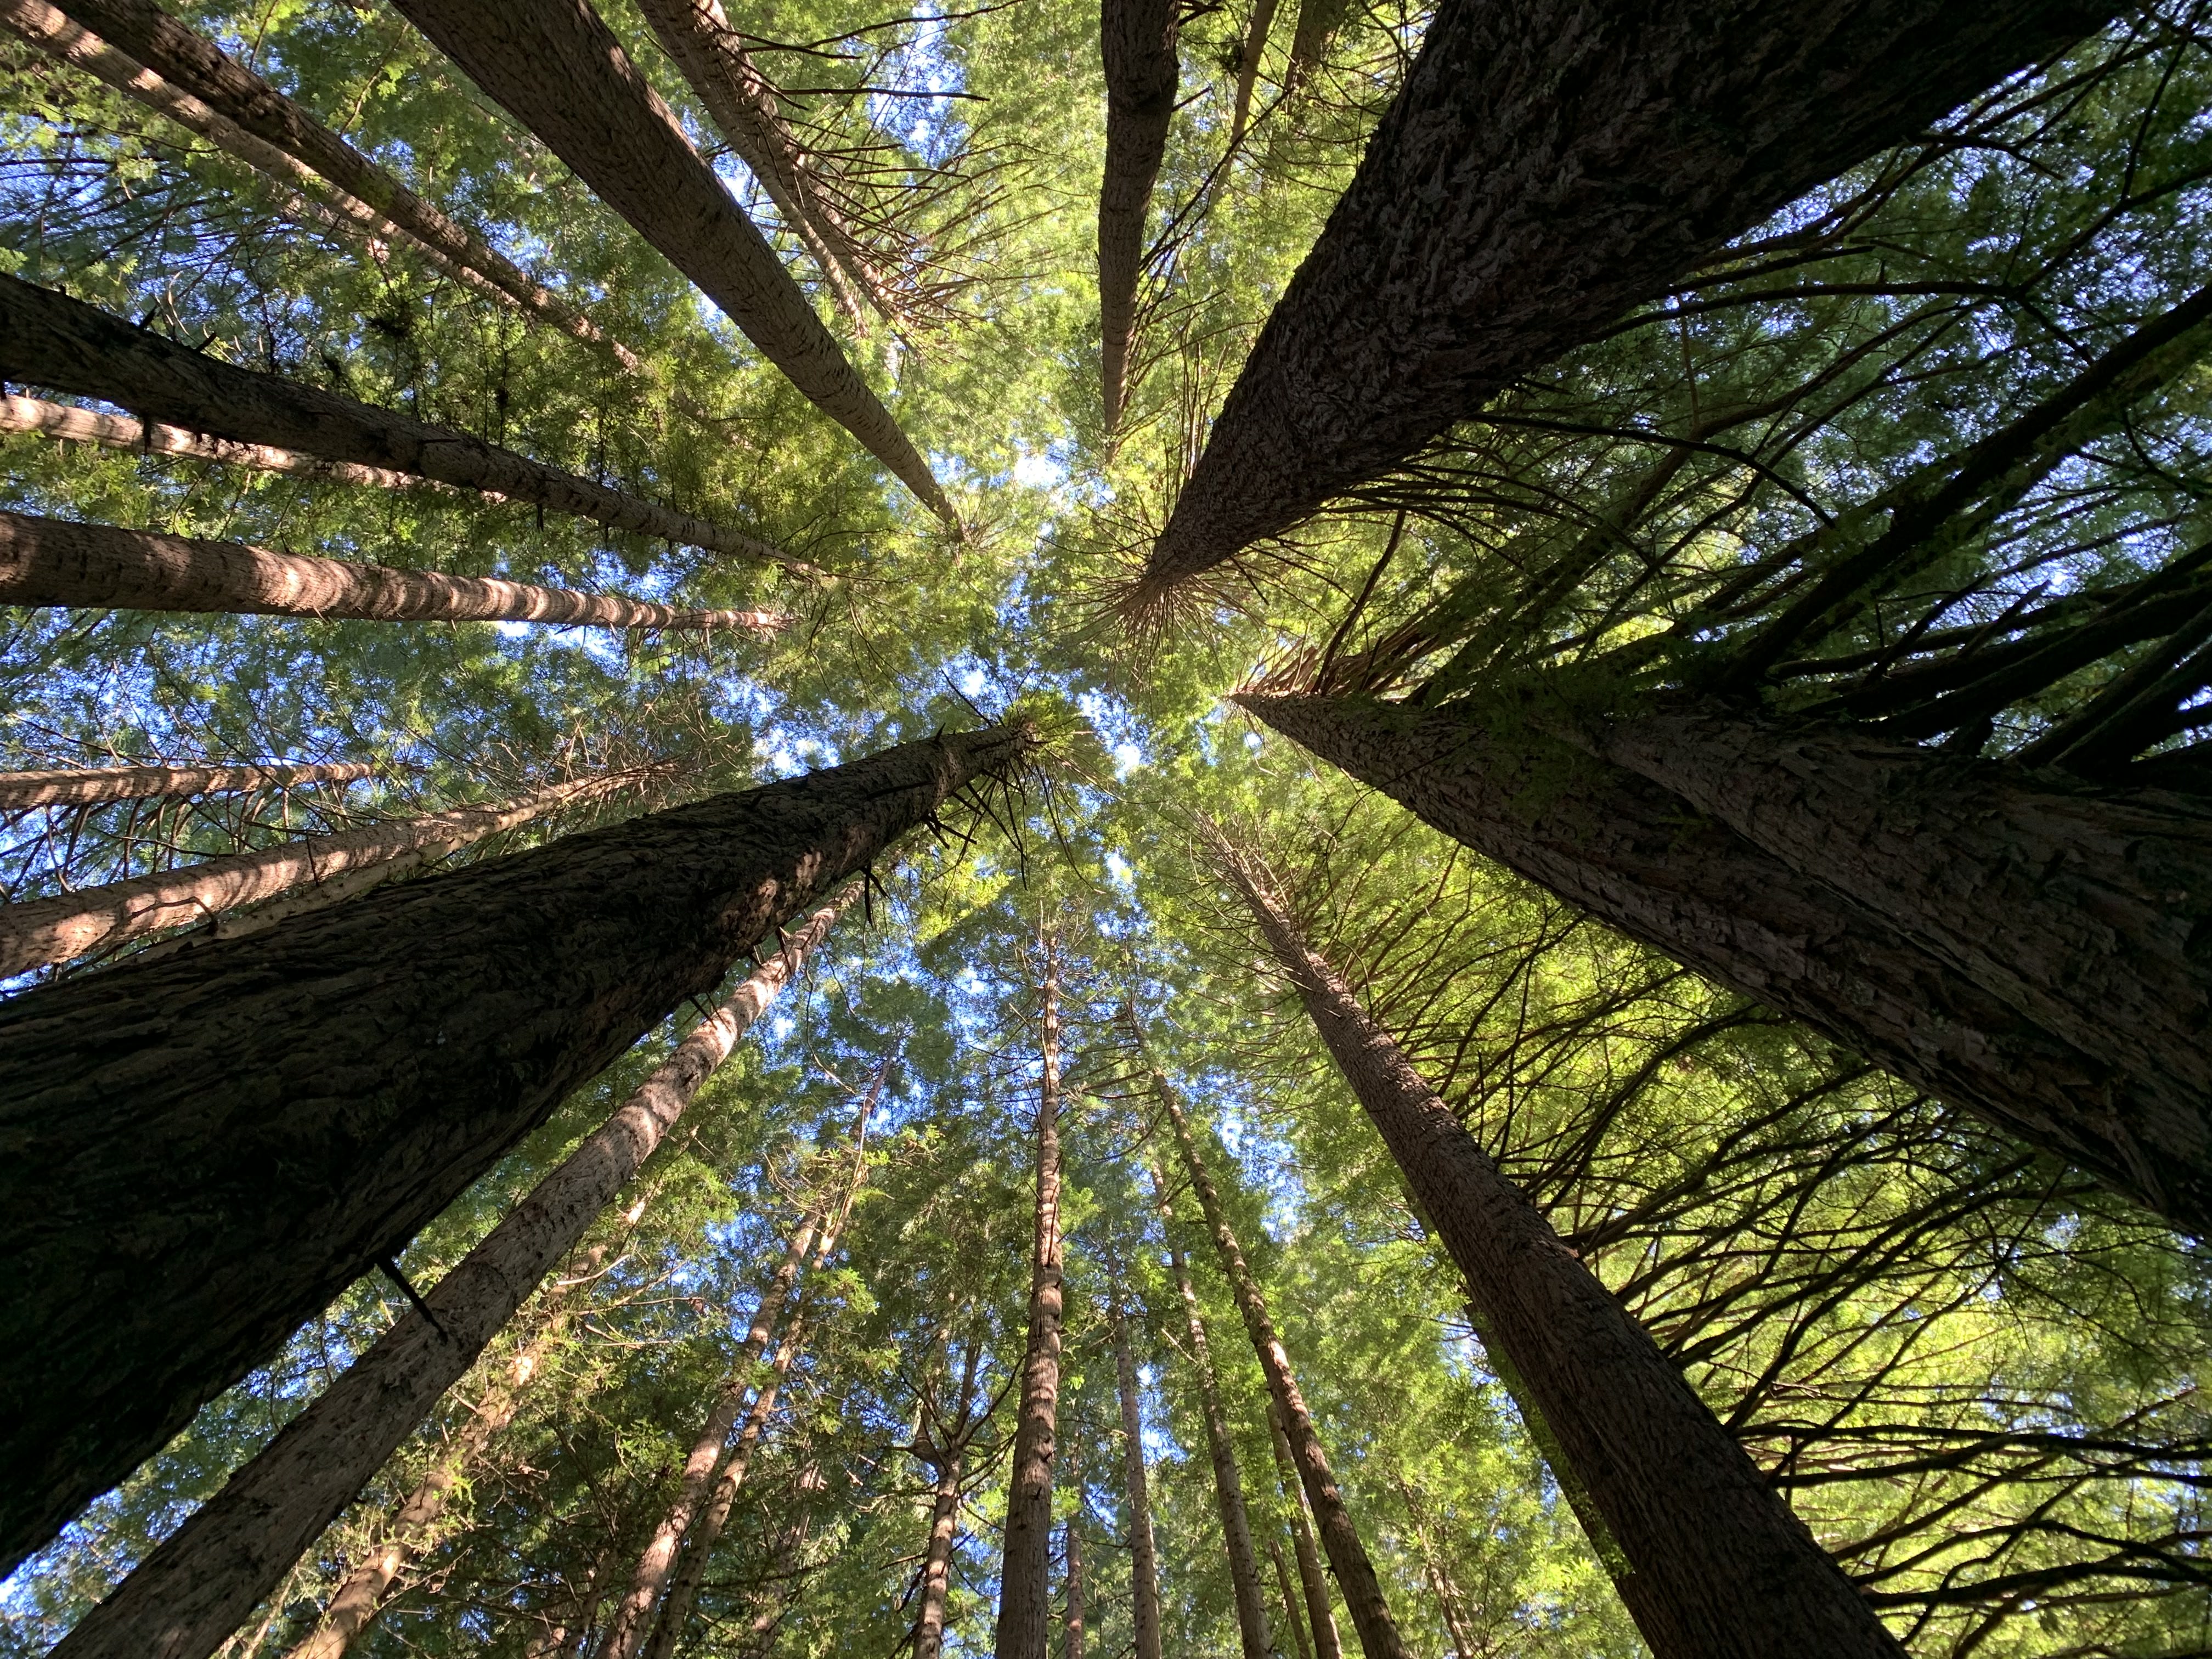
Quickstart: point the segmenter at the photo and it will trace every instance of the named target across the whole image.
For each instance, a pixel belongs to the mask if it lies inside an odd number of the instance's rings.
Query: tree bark
[[[54,1652],[56,1659],[149,1655],[152,1659],[206,1659],[475,1361],[551,1268],[564,1257],[661,1143],[698,1091],[861,890],[857,882],[842,890],[682,1043],[610,1119],[538,1186],[423,1297],[435,1322],[411,1310],[84,1619]]]
[[[1570,1463],[1594,1498],[1630,1565],[1626,1602],[1657,1659],[1800,1659],[1806,1654],[1899,1657],[1904,1650],[1646,1332],[1556,1236],[1356,1000],[1340,977],[1299,935],[1259,871],[1224,848],[1223,863],[1335,1060],[1463,1274],[1470,1295],[1528,1387]]]
[[[963,1362],[954,1415],[948,1424],[939,1413],[924,1412],[933,1419],[925,1436],[918,1436],[915,1451],[933,1468],[935,1476],[931,1527],[920,1583],[921,1601],[914,1634],[915,1659],[942,1659],[952,1551],[957,1536],[963,1466],[969,1440],[981,1421],[973,1414],[973,1390],[981,1345],[971,1343]]]
[[[1067,1467],[1068,1482],[1076,1500],[1063,1526],[1065,1601],[1063,1650],[1065,1659],[1085,1659],[1085,1607],[1079,1523],[1085,1509],[1076,1446],[1071,1443]]]
[[[932,511],[951,522],[953,512],[919,452],[852,366],[757,228],[684,136],[678,123],[586,0],[396,0],[397,8],[705,294],[809,399],[843,426]]]
[[[230,440],[417,477],[711,551],[807,570],[768,544],[714,523],[677,512],[544,465],[455,429],[431,425],[274,375],[237,368],[64,295],[8,276],[0,276],[0,378],[113,403],[135,412],[144,422],[166,422]]]
[[[1304,1602],[1308,1627],[1312,1632],[1316,1659],[1340,1659],[1341,1645],[1334,1619],[1328,1585],[1309,1520],[1302,1482],[1279,1413],[1270,1399],[1270,1434],[1282,1490],[1287,1507],[1295,1559]]]
[[[1237,77],[1233,98],[1231,130],[1229,143],[1232,148],[1240,143],[1249,128],[1250,107],[1261,61],[1278,9],[1279,0],[1255,0],[1245,37],[1239,49]]]
[[[1297,1651],[1297,1659],[1313,1659],[1313,1652],[1308,1634],[1306,1621],[1299,1606],[1298,1594],[1282,1551],[1280,1539],[1270,1534],[1268,1551],[1274,1569],[1284,1612],[1285,1622]]]
[[[1446,0],[1346,194],[1262,331],[1146,569],[1137,604],[1155,601],[1259,539],[1287,530],[1349,487],[1388,471],[1522,374],[1599,334],[1637,303],[1660,295],[1708,254],[1805,191],[1887,146],[1902,142],[1987,86],[2090,33],[2119,11],[2109,0],[2025,0],[1980,8],[1917,0],[1839,9],[1816,0],[1746,0],[1721,18],[1696,0],[1611,0],[1514,7]]]
[[[1348,10],[1348,0],[1299,0],[1290,55],[1285,91],[1293,90],[1321,67],[1331,41]]]
[[[1177,0],[1102,0],[1102,45],[1107,92],[1106,145],[1098,216],[1098,271],[1104,425],[1109,434],[1118,426],[1125,402],[1144,252],[1148,204],[1162,162],[1178,94]]]
[[[1036,1197],[1028,1336],[1012,1464],[994,1647],[995,1659],[1047,1659],[1050,1620],[1050,1532],[1063,1310],[1063,1241],[1060,1230],[1060,1159],[1057,1119],[1060,1088],[1060,966],[1056,942],[1048,934],[1041,941],[1044,967],[1041,994],[1041,1071],[1039,1105],[1036,1123]]]
[[[457,495],[456,488],[400,471],[329,460],[273,446],[234,441],[155,422],[152,422],[10,393],[0,398],[0,433],[45,434],[63,441],[90,443],[104,447],[216,461],[248,468],[390,489],[420,489]],[[484,491],[485,500],[505,501],[505,496]]]
[[[1127,1338],[1127,1320],[1117,1285],[1108,1311],[1109,1337],[1114,1349],[1117,1390],[1124,1443],[1124,1476],[1129,1514],[1134,1659],[1164,1659],[1157,1550],[1143,1440],[1141,1406],[1136,1370]]]
[[[216,856],[175,869],[0,907],[0,979],[66,961],[167,928],[211,921],[215,938],[264,931],[279,919],[258,911],[238,918],[225,930],[224,915],[306,887],[348,893],[386,882],[456,849],[572,806],[606,799],[643,781],[641,774],[627,772],[557,782],[507,803],[465,807],[288,842],[263,848]]]
[[[1019,725],[908,744],[846,766],[644,816],[445,876],[386,889],[248,938],[32,990],[0,1006],[0,1250],[19,1289],[0,1306],[0,1462],[17,1472],[0,1506],[5,1563],[35,1547],[359,1275],[392,1254],[561,1101],[689,997],[707,994],[763,934],[873,861],[972,784],[1005,775],[1036,741]]]
[[[2212,1164],[2160,1161],[2142,1137],[2158,1109],[2095,1057],[2024,1016],[1905,936],[1885,918],[1790,867],[1646,779],[1527,729],[1526,714],[1416,710],[1361,699],[1246,696],[1243,707],[1316,753],[1400,801],[1435,828],[1698,971],[1796,1019],[1931,1095],[1970,1110],[2196,1234],[2212,1230]]]
[[[524,621],[560,625],[708,632],[719,629],[773,635],[788,622],[781,613],[762,610],[689,610],[615,595],[592,594],[493,578],[474,578],[289,553],[256,546],[0,512],[0,604],[377,620]]]
[[[1381,1584],[1344,1500],[1255,1275],[1226,1218],[1217,1188],[1201,1156],[1176,1089],[1155,1065],[1151,1068],[1154,1090],[1169,1117],[1185,1168],[1215,1243],[1218,1257],[1265,1375],[1279,1429],[1285,1434],[1325,1553],[1336,1578],[1366,1659],[1412,1659],[1382,1594]],[[1142,1053],[1143,1034],[1133,1011],[1124,1011]]]
[[[372,777],[376,768],[365,763],[337,763],[197,765],[149,765],[0,772],[0,811],[155,799],[179,799],[201,795],[246,793],[269,788],[288,788],[317,783],[346,783]]]

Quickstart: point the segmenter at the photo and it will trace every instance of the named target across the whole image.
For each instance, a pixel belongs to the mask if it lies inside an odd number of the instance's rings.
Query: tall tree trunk
[[[181,537],[0,512],[0,604],[378,620],[525,621],[556,624],[708,632],[720,628],[772,635],[787,623],[785,616],[763,610],[688,610],[613,595],[598,595],[494,578],[471,578],[283,552],[250,544]]]
[[[1285,83],[1286,93],[1295,89],[1321,67],[1331,41],[1348,10],[1348,0],[1299,0],[1294,28]]]
[[[400,9],[477,84],[573,169],[586,184],[706,294],[804,395],[838,422],[940,518],[951,521],[953,512],[918,451],[856,372],[769,245],[586,0],[394,0]]]
[[[1229,143],[1232,148],[1240,143],[1249,128],[1251,103],[1260,69],[1278,9],[1279,0],[1255,0],[1253,11],[1239,52],[1232,109],[1232,122]]]
[[[1410,1659],[1364,1547],[1352,1522],[1255,1277],[1226,1218],[1217,1188],[1200,1154],[1176,1091],[1156,1066],[1151,1068],[1154,1090],[1170,1119],[1183,1163],[1215,1244],[1218,1257],[1264,1373],[1271,1397],[1325,1552],[1367,1659]],[[1132,1008],[1124,1012],[1133,1036],[1143,1053],[1143,1033]]]
[[[2212,1158],[2162,1157],[2148,1130],[2165,1115],[2148,1085],[2112,1068],[2008,1006],[1827,883],[1807,877],[1646,779],[1528,730],[1525,714],[1418,710],[1360,699],[1249,695],[1243,705],[1288,737],[1406,805],[1437,830],[1708,976],[1796,1018],[1931,1095],[1969,1109],[2197,1234],[2212,1229]]]
[[[1139,1381],[1127,1336],[1127,1318],[1121,1304],[1121,1289],[1117,1282],[1108,1310],[1109,1329],[1115,1358],[1117,1391],[1122,1429],[1125,1486],[1129,1513],[1134,1659],[1163,1659],[1162,1629],[1157,1551],[1145,1453]]]
[[[2081,39],[2120,10],[2111,0],[2022,0],[1981,8],[1926,0],[1841,9],[1819,0],[1759,0],[1734,9],[1723,27],[1698,0],[1608,0],[1516,6],[1445,0],[1352,184],[1261,332],[1148,564],[1137,603],[1157,599],[1262,538],[1285,531],[1351,486],[1388,471],[1517,377],[1605,330],[1637,303],[1659,295],[1709,253],[1808,190],[1892,144],[2018,69]]]
[[[434,426],[272,374],[238,368],[59,294],[9,276],[0,276],[0,380],[23,382],[119,404],[147,422],[166,422],[230,440],[414,476],[711,551],[807,571],[772,546],[710,521],[680,513],[539,463],[453,428]]]
[[[434,1320],[411,1310],[76,1626],[55,1655],[206,1659],[471,1365],[556,1262],[563,1258],[665,1138],[693,1097],[861,891],[856,882],[839,892],[684,1040],[642,1085],[423,1297]]]
[[[1806,1654],[1896,1658],[1903,1652],[1867,1603],[1639,1324],[1569,1249],[1364,1011],[1340,976],[1299,935],[1259,870],[1224,850],[1223,862],[1334,1058],[1460,1268],[1472,1298],[1532,1392],[1566,1458],[1593,1497],[1631,1566],[1623,1596],[1657,1659],[1796,1659]]]
[[[1186,1259],[1173,1236],[1174,1218],[1171,1199],[1164,1173],[1156,1165],[1150,1171],[1164,1226],[1168,1229],[1170,1265],[1184,1308],[1191,1359],[1198,1386],[1223,1534],[1224,1554],[1230,1575],[1243,1659],[1271,1659],[1273,1651],[1243,1491],[1211,1353],[1207,1334]]]
[[[1063,1527],[1064,1549],[1065,1615],[1063,1624],[1065,1659],[1084,1659],[1085,1631],[1085,1601],[1079,1525],[1085,1509],[1078,1446],[1071,1443],[1067,1465],[1067,1481],[1075,1500]]]
[[[1057,1118],[1060,1088],[1060,964],[1056,940],[1048,933],[1042,938],[1040,1097],[1036,1125],[1036,1198],[1028,1334],[1011,1472],[994,1649],[995,1659],[1047,1659],[1050,1619],[1050,1530],[1063,1308],[1063,1246],[1060,1217],[1061,1171]]]
[[[264,931],[280,918],[262,912],[239,918],[226,930],[223,914],[313,886],[325,900],[383,883],[459,848],[572,806],[605,800],[646,782],[646,774],[627,771],[553,783],[507,803],[464,807],[291,841],[100,886],[0,906],[0,979],[80,957],[167,928],[210,921],[217,938]]]
[[[475,234],[457,224],[292,100],[150,0],[72,0],[61,10],[40,0],[0,0],[0,20],[33,43],[101,77],[128,95],[207,137],[231,155],[289,186],[307,188],[358,228],[381,238],[404,237],[455,277],[607,354],[624,369],[635,373],[640,361],[575,308],[532,279]]]
[[[1271,1398],[1269,1409],[1270,1437],[1289,1517],[1294,1553],[1307,1616],[1307,1625],[1312,1632],[1316,1659],[1341,1659],[1340,1637],[1336,1627],[1328,1581],[1310,1522],[1302,1480],[1277,1407]]]
[[[269,788],[288,788],[316,783],[348,783],[373,776],[373,763],[336,763],[196,765],[148,765],[0,772],[0,811],[155,799],[179,799],[209,794],[247,793]]]
[[[0,1002],[0,1251],[19,1276],[0,1310],[0,1463],[17,1472],[0,1501],[0,1561],[11,1565],[182,1426],[199,1404],[252,1368],[354,1279],[393,1253],[568,1095],[690,997],[707,994],[758,939],[868,866],[970,786],[1004,776],[1036,743],[1030,727],[1016,726],[907,744],[845,766],[641,817],[441,877],[404,884],[165,962],[127,963]]]
[[[1107,92],[1106,144],[1098,217],[1098,270],[1104,425],[1109,434],[1117,427],[1124,405],[1144,254],[1148,204],[1163,160],[1178,91],[1177,0],[1101,0],[1102,44]]]
[[[247,468],[389,489],[421,489],[452,495],[461,493],[454,487],[396,470],[330,460],[293,450],[210,436],[178,427],[11,393],[0,397],[0,434],[33,434],[144,454],[161,454],[216,461]],[[488,500],[504,501],[506,496],[482,491]]]
[[[1271,1533],[1268,1541],[1268,1553],[1275,1571],[1279,1591],[1281,1598],[1285,1624],[1297,1652],[1297,1659],[1314,1659],[1306,1622],[1299,1605],[1298,1594],[1282,1550],[1280,1539]]]
[[[924,1437],[917,1436],[916,1449],[935,1474],[931,1528],[920,1580],[921,1600],[914,1633],[915,1659],[942,1659],[952,1551],[957,1540],[962,1495],[962,1474],[969,1438],[980,1425],[972,1410],[973,1391],[981,1344],[971,1342],[964,1358],[954,1415],[948,1425],[939,1415]]]

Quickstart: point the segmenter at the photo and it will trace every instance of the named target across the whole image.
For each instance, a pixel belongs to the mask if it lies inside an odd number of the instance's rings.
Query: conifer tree
[[[320,782],[344,784],[373,777],[376,768],[367,763],[90,767],[0,773],[0,811],[99,803],[244,792]]]

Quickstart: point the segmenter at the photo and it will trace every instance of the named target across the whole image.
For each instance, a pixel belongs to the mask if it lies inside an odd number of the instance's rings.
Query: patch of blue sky
[[[1118,779],[1123,780],[1152,763],[1146,727],[1121,698],[1095,688],[1078,694],[1076,706],[1112,756]]]

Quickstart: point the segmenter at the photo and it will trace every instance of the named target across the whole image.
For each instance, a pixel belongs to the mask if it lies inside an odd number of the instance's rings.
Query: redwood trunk
[[[795,566],[779,550],[716,524],[665,507],[537,462],[456,429],[434,426],[283,378],[235,367],[58,293],[0,276],[0,378],[119,404],[145,421],[165,422],[216,436],[428,479],[732,556]]]
[[[1177,0],[1101,0],[1102,44],[1107,92],[1106,145],[1098,217],[1098,268],[1104,422],[1109,433],[1118,425],[1125,401],[1150,198],[1161,166],[1178,92]]]
[[[282,552],[254,545],[167,535],[0,512],[0,604],[377,620],[522,621],[556,624],[708,632],[720,628],[772,635],[786,623],[779,613],[757,610],[691,611],[612,595],[597,595],[493,578],[471,578]]]
[[[1268,1553],[1274,1569],[1284,1612],[1285,1623],[1297,1650],[1297,1659],[1313,1659],[1313,1652],[1308,1634],[1307,1623],[1299,1606],[1298,1593],[1284,1556],[1279,1538],[1271,1535],[1268,1543]]]
[[[11,393],[0,398],[0,433],[39,434],[64,441],[89,443],[103,447],[214,461],[262,471],[389,489],[421,489],[456,495],[455,488],[395,470],[331,460],[288,449],[220,438],[177,427]]]
[[[438,878],[389,888],[246,938],[35,989],[0,1005],[0,1249],[17,1285],[0,1316],[0,1462],[16,1473],[0,1504],[0,1559],[11,1565],[185,1424],[200,1403],[254,1367],[350,1281],[398,1249],[561,1101],[690,997],[708,994],[754,942],[878,858],[972,783],[1002,775],[1036,741],[1018,726],[915,742],[827,771],[647,815]]]
[[[1279,1415],[1270,1401],[1270,1432],[1281,1486],[1287,1506],[1294,1553],[1310,1629],[1312,1632],[1316,1659],[1340,1659],[1341,1649],[1327,1579],[1309,1520],[1302,1482]]]
[[[757,228],[685,137],[677,120],[586,0],[396,0],[398,9],[709,297],[803,394],[844,427],[932,510],[949,521],[952,510],[914,445],[852,366]]]
[[[1044,974],[1042,992],[1042,1065],[1039,1107],[1036,1124],[1036,1194],[1029,1328],[1006,1522],[1000,1603],[994,1643],[995,1659],[1047,1659],[1051,1612],[1050,1583],[1051,1507],[1063,1313],[1063,1245],[1060,1214],[1061,1172],[1057,1119],[1060,1085],[1059,963],[1054,942],[1044,939]]]
[[[1109,1334],[1114,1350],[1117,1390],[1123,1436],[1124,1473],[1129,1513],[1134,1659],[1162,1659],[1163,1652],[1158,1562],[1149,1484],[1143,1445],[1141,1404],[1135,1367],[1127,1339],[1127,1317],[1119,1305],[1118,1286],[1115,1302],[1109,1309]]]
[[[1492,720],[1458,711],[1425,712],[1359,699],[1251,696],[1243,705],[1287,736],[1406,805],[1435,828],[1703,974],[1802,1022],[1931,1095],[1970,1109],[2197,1235],[2212,1230],[2212,1163],[2160,1162],[2143,1130],[2160,1117],[2156,1102],[2093,1056],[2017,1012],[1903,934],[1886,919],[1789,866],[1644,778],[1526,730],[1525,716]]]
[[[1569,1462],[1595,1499],[1631,1567],[1629,1607],[1657,1659],[1899,1658],[1904,1650],[1646,1332],[1570,1250],[1368,1016],[1333,969],[1306,945],[1256,872],[1224,860],[1326,1043],[1463,1274],[1471,1297],[1528,1388]]]
[[[1346,489],[1388,471],[1526,372],[1599,335],[1633,306],[1662,294],[1705,256],[1820,182],[1896,143],[2008,75],[2086,36],[2120,10],[2111,0],[2019,0],[1982,7],[1922,0],[1841,8],[1820,0],[1753,0],[1720,21],[1698,0],[1601,0],[1516,6],[1445,0],[1351,185],[1261,333],[1147,567],[1141,599],[1154,599],[1307,517]]]
[[[317,783],[348,783],[373,776],[375,768],[369,763],[200,765],[146,765],[0,773],[0,811],[243,793],[274,787],[287,788]]]
[[[942,1655],[952,1550],[957,1538],[961,1493],[962,1453],[957,1449],[947,1452],[937,1468],[930,1534],[925,1553],[921,1585],[921,1598],[915,1638],[915,1659],[939,1659]]]

